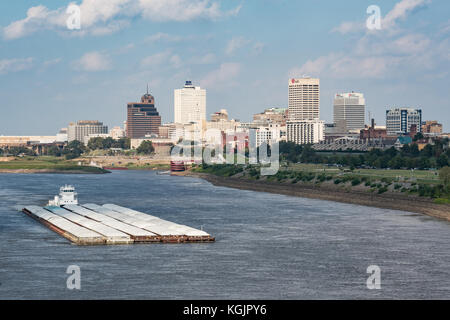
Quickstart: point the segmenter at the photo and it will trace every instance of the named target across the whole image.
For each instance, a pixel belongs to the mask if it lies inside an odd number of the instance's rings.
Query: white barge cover
[[[129,224],[124,223],[118,220],[106,215],[101,209],[108,210],[99,206],[100,209],[96,210],[88,209],[79,205],[64,205],[64,208],[69,210],[75,213],[86,217],[92,219],[105,225],[135,237],[156,237],[156,234],[150,232],[133,226]]]
[[[23,209],[28,211],[35,216],[41,219],[46,221],[64,231],[67,232],[76,237],[80,240],[97,238],[98,239],[104,239],[103,236],[93,231],[78,225],[50,212],[46,210],[41,207],[35,206],[28,206]]]
[[[67,210],[60,207],[49,206],[44,208],[48,210],[55,214],[73,222],[81,226],[91,230],[95,232],[105,236],[107,243],[132,243],[133,241],[129,235],[103,224],[93,220]]]
[[[101,212],[108,216],[123,222],[129,224],[138,228],[144,229],[158,235],[163,236],[182,236],[185,235],[179,232],[175,232],[170,230],[166,227],[161,224],[157,223],[151,223],[141,219],[124,214],[120,212],[114,211],[104,207],[94,204],[84,204],[83,207],[96,211],[101,208],[105,209]],[[162,220],[160,219],[155,219],[154,221]]]
[[[119,206],[114,204],[104,204],[103,207],[117,212],[142,221],[140,227],[144,228],[153,232],[158,233],[156,230],[165,230],[167,234],[174,235],[183,235],[191,237],[207,237],[211,235],[203,231],[190,227],[183,225],[178,224],[165,220],[152,216],[148,214],[124,207]]]

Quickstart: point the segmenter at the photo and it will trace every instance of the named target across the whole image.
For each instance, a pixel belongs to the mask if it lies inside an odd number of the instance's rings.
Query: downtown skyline
[[[249,122],[253,114],[270,107],[288,107],[287,79],[307,75],[321,79],[321,119],[332,123],[334,94],[341,92],[363,92],[367,102],[367,108],[379,124],[384,124],[386,108],[409,107],[423,109],[425,119],[439,119],[447,132],[450,120],[446,115],[450,94],[447,89],[449,79],[450,23],[447,14],[450,4],[439,1],[412,0],[378,1],[383,18],[382,30],[369,32],[365,29],[366,9],[372,3],[368,1],[347,1],[344,5],[329,1],[327,10],[321,5],[295,1],[190,1],[195,10],[185,0],[177,0],[158,7],[158,1],[148,0],[139,3],[147,6],[137,13],[131,5],[137,1],[95,1],[107,7],[104,11],[89,11],[80,31],[70,31],[51,21],[70,2],[42,1],[26,1],[12,4],[0,3],[0,135],[53,134],[70,122],[82,119],[97,119],[111,126],[122,125],[126,117],[126,103],[143,95],[147,82],[163,122],[173,122],[173,90],[182,86],[187,79],[208,90],[207,115],[224,108],[236,119]],[[92,1],[84,0],[81,8],[92,8]],[[172,6],[177,8],[176,14],[170,14]]]

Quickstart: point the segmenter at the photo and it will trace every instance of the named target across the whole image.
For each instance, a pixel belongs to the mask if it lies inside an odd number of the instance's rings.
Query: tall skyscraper
[[[312,78],[301,78],[299,79],[291,79],[289,82],[289,102],[288,106],[289,120],[293,121],[298,120],[306,120],[319,119],[320,115],[320,80]]]
[[[320,80],[307,77],[306,78],[294,79],[289,79],[289,99],[288,110],[287,133],[287,140],[299,144],[312,144],[320,142],[324,139],[324,130],[325,126],[324,121],[319,120],[320,114]]]
[[[408,108],[393,108],[386,111],[386,125],[387,135],[392,136],[409,133],[411,130],[411,126],[415,125],[417,131],[421,132],[422,116],[422,110],[418,109]]]
[[[76,123],[70,123],[68,127],[67,133],[68,141],[70,142],[76,140],[84,143],[86,137],[92,134],[108,134],[108,127],[101,122],[97,121],[83,120]]]
[[[344,124],[345,128],[344,127],[345,131],[354,130],[359,130],[365,128],[365,101],[363,93],[355,93],[350,93],[336,94],[334,100],[334,123],[339,126],[340,124]]]
[[[132,138],[141,138],[147,135],[155,134],[159,134],[159,126],[161,126],[161,117],[155,107],[155,101],[153,96],[149,93],[147,87],[147,93],[143,95],[140,102],[133,102],[127,104],[127,125],[126,127],[127,137]]]
[[[191,81],[186,81],[185,85],[183,89],[178,89],[174,90],[174,115],[175,117],[174,122],[183,124],[196,123],[200,123],[206,119],[206,90],[199,87],[193,86]]]

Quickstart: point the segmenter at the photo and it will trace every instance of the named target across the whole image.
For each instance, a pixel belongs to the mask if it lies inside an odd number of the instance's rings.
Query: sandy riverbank
[[[204,179],[216,186],[221,186],[239,189],[280,194],[308,198],[332,201],[360,205],[389,209],[419,213],[445,220],[450,221],[450,205],[434,203],[432,199],[424,198],[397,193],[387,192],[383,194],[370,193],[365,191],[347,190],[344,188],[327,185],[315,185],[300,183],[293,184],[289,183],[250,180],[243,178],[233,178],[221,177],[209,174],[190,172],[186,172],[179,175],[192,176]]]

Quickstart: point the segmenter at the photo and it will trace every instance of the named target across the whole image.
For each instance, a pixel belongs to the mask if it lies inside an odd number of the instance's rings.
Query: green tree
[[[113,145],[115,141],[113,138],[109,137],[102,139],[102,149],[106,150],[110,149]]]
[[[140,146],[136,149],[139,154],[144,154],[148,155],[154,153],[154,148],[151,141],[143,141]]]
[[[59,147],[55,145],[52,146],[51,145],[47,151],[47,155],[51,156],[60,157],[62,153]]]
[[[89,140],[88,145],[87,145],[90,150],[96,150],[103,149],[103,140],[105,140],[101,137],[94,137]]]
[[[436,161],[438,167],[441,168],[449,165],[449,159],[447,155],[442,153]]]
[[[424,136],[421,132],[417,132],[413,139],[414,142],[420,140],[424,138]]]
[[[62,153],[68,160],[70,159],[74,159],[79,157],[84,153],[86,149],[84,145],[80,141],[76,140],[72,140],[74,141],[69,142],[67,146],[64,149]]]
[[[439,177],[442,182],[445,185],[443,186],[449,187],[450,185],[450,167],[448,166],[444,167],[439,170]]]

